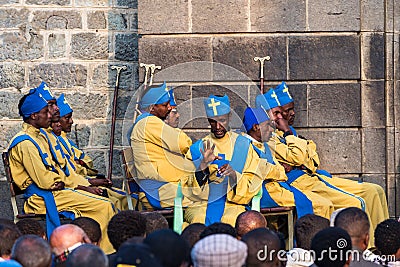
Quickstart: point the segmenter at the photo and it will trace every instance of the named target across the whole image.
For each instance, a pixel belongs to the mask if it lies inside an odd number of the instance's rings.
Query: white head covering
[[[197,242],[194,246],[191,253],[192,260],[195,267],[241,267],[245,265],[247,254],[247,246],[244,242],[240,241],[233,237],[229,235],[225,234],[213,234],[202,239]]]

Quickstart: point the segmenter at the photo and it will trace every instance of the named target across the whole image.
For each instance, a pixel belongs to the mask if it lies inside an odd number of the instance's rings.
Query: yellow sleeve
[[[303,165],[308,157],[307,140],[302,139],[297,137],[293,135],[289,135],[285,137],[286,144],[279,139],[284,137],[279,138],[276,136],[272,137],[268,144],[271,150],[278,161],[287,163],[293,166],[299,166]]]
[[[248,152],[246,162],[244,167],[242,173],[236,172],[237,178],[236,185],[235,181],[229,180],[229,190],[227,196],[228,200],[237,204],[248,204],[251,200],[258,192],[260,189],[266,173],[269,173],[272,165],[263,159],[259,158],[257,154],[250,145]]]
[[[33,182],[40,188],[45,189],[49,189],[57,182],[61,181],[60,175],[54,172],[48,167],[45,166],[39,153],[37,149],[33,143],[29,141],[23,141],[11,149],[9,156],[10,160],[10,167],[13,179],[16,183],[21,189],[25,189]]]

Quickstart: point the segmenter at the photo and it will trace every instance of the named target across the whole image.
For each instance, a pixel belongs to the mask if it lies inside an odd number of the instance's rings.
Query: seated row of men
[[[152,209],[171,207],[179,184],[184,195],[183,204],[186,208],[184,220],[188,223],[202,222],[207,225],[220,221],[234,224],[237,216],[244,211],[254,196],[262,189],[261,207],[296,206],[298,217],[312,213],[328,218],[335,209],[351,206],[363,208],[369,215],[373,227],[388,217],[385,193],[381,187],[373,184],[356,182],[330,176],[328,172],[318,170],[319,162],[316,146],[312,141],[298,137],[295,130],[290,125],[294,117],[293,102],[284,83],[257,98],[256,108],[247,108],[244,115],[244,125],[247,132],[240,135],[230,130],[229,124],[231,111],[228,96],[210,96],[204,103],[211,130],[209,135],[195,143],[181,130],[177,128],[176,111],[172,112],[172,106],[176,105],[172,90],[167,89],[166,84],[150,87],[141,98],[141,108],[144,112],[136,119],[131,136],[131,144],[141,191],[139,197],[141,208]],[[92,218],[100,223],[104,238],[100,245],[107,254],[113,251],[106,234],[107,221],[116,213],[127,208],[126,197],[106,179],[100,179],[89,159],[65,134],[71,131],[72,119],[72,109],[62,94],[57,100],[51,93],[46,83],[39,86],[20,99],[19,111],[24,121],[22,129],[11,141],[8,149],[11,173],[17,186],[26,191],[25,211],[47,215],[47,230],[49,237],[53,228],[60,224],[58,213],[74,217],[84,216]],[[271,139],[272,126],[277,128]],[[169,122],[174,128],[164,122]]]
[[[292,206],[296,207],[298,217],[312,213],[328,218],[334,210],[346,207],[359,207],[366,211],[371,221],[372,229],[380,222],[388,218],[388,211],[385,193],[381,187],[375,184],[334,177],[328,171],[318,169],[320,163],[315,142],[298,135],[292,126],[295,117],[294,102],[285,82],[256,97],[256,108],[248,107],[244,113],[243,124],[247,132],[239,134],[230,129],[231,108],[228,96],[211,95],[204,100],[204,106],[211,130],[210,134],[193,144],[191,139],[180,129],[167,125],[166,120],[172,109],[176,106],[173,91],[164,84],[150,87],[144,94],[140,102],[142,113],[135,122],[131,136],[131,143],[139,184],[142,189],[139,199],[145,209],[171,207],[179,184],[183,190],[185,210],[185,222],[190,223],[201,222],[207,225],[218,221],[233,224],[240,213],[244,211],[255,195],[262,189],[261,207]]]
[[[25,198],[24,209],[26,213],[46,214],[47,235],[50,236],[53,229],[60,225],[59,213],[70,218],[85,216],[95,219],[100,224],[104,238],[100,245],[106,253],[111,253],[113,249],[107,237],[106,228],[110,218],[120,210],[127,209],[126,196],[118,190],[112,187],[111,181],[99,175],[93,167],[93,161],[79,149],[67,136],[67,132],[71,132],[73,110],[66,100],[63,94],[56,100],[46,83],[42,82],[39,87],[30,90],[30,92],[22,97],[19,103],[19,112],[23,120],[22,130],[11,140],[8,150],[11,174],[15,183],[20,189],[25,190]]]

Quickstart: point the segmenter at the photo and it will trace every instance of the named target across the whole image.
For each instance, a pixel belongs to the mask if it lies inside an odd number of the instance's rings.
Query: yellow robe
[[[57,139],[58,137],[53,134],[51,128],[43,129],[46,131],[49,143],[54,152],[58,162],[63,169],[68,168],[69,172],[69,176],[64,175],[64,181],[67,187],[74,189],[79,185],[86,186],[91,186],[90,182],[87,180],[92,178],[87,176],[88,179],[81,175],[77,173],[73,168],[80,164],[74,164],[75,162],[72,155],[69,155],[67,150]],[[105,187],[100,187],[104,190],[107,190],[108,196],[118,210],[127,210],[128,206],[126,196],[110,189]],[[70,156],[70,161],[62,154],[60,150],[55,148],[60,145],[63,153]],[[87,194],[91,194],[88,191]]]
[[[257,194],[261,187],[264,179],[264,175],[274,171],[269,163],[265,159],[260,159],[252,147],[250,145],[242,173],[236,172],[237,180],[233,181],[227,177],[217,177],[218,166],[215,164],[211,164],[208,168],[210,173],[209,182],[202,187],[206,188],[220,183],[227,178],[229,182],[227,188],[225,206],[221,220],[222,222],[230,224],[234,226],[236,221],[237,216],[245,210],[245,205],[249,204],[252,198]],[[216,155],[220,153],[225,155],[225,160],[230,161],[232,158],[235,144],[238,134],[231,132],[227,132],[223,138],[217,139],[212,133],[201,140],[205,141],[209,140],[215,145],[214,154]],[[199,222],[203,224],[206,220],[207,205],[209,200],[208,198],[197,202],[186,209],[185,214],[186,221],[193,223]],[[241,153],[237,151],[234,153]]]
[[[76,146],[72,146],[66,132],[62,131],[60,136],[58,138],[63,140],[65,145],[67,145],[68,149],[67,149],[68,154],[73,158],[71,160],[75,167],[78,174],[85,176],[95,176],[98,172],[98,171],[94,169],[93,161],[89,156]],[[75,161],[74,159],[79,159],[83,161],[85,163],[87,167],[83,166]],[[66,149],[65,146],[64,149]]]
[[[374,238],[373,231],[379,223],[389,217],[386,196],[384,190],[378,185],[371,183],[359,183],[356,181],[333,176],[332,178],[322,175],[318,176],[330,184],[350,193],[360,197],[364,199],[366,207],[366,211],[369,215],[371,224],[370,231],[370,246],[374,246]],[[274,136],[269,143],[270,146],[279,161],[285,162],[293,166],[300,166],[304,165],[313,174],[315,174],[320,164],[316,144],[311,140],[306,140],[289,135],[285,139],[287,144],[282,143],[279,138],[283,138],[283,132],[276,130]]]
[[[279,182],[286,182],[288,178],[285,173],[284,167],[278,162],[273,155],[273,158],[275,165],[271,165],[271,171],[265,175],[265,180],[270,181],[267,183],[265,183],[265,187],[271,197],[278,205],[283,206],[295,206],[295,202],[293,193],[279,185],[278,181]],[[329,219],[331,214],[334,210],[334,207],[332,201],[319,195],[319,194],[312,192],[312,190],[302,190],[302,191],[312,203],[314,214],[324,217]],[[244,134],[245,137],[249,138],[256,147],[265,153],[265,148],[263,143],[257,141],[249,135]]]
[[[143,180],[153,180],[159,182],[164,182],[165,184],[158,188],[158,194],[154,197],[160,202],[160,206],[164,208],[173,207],[178,184],[180,181],[182,188],[182,192],[184,196],[182,204],[186,207],[208,193],[200,189],[194,174],[196,169],[192,161],[184,157],[193,141],[181,130],[173,127],[166,124],[159,118],[155,116],[149,116],[140,120],[134,125],[131,136],[131,146],[133,154],[135,167],[139,184]],[[139,193],[139,199],[142,204],[144,209],[153,209],[144,193]]]
[[[55,182],[64,181],[63,172],[50,157],[51,153],[44,135],[36,128],[26,123],[23,123],[23,129],[16,136],[27,134],[39,145],[42,151],[48,155],[47,159],[50,164],[55,167],[58,173],[54,172],[43,164],[42,159],[35,145],[28,140],[22,141],[10,150],[9,154],[10,168],[12,176],[17,186],[23,190],[27,188],[30,184],[35,183],[39,188],[47,190],[51,188]],[[107,235],[107,224],[116,211],[111,201],[105,198],[93,195],[80,190],[66,189],[52,192],[55,200],[58,211],[72,211],[77,217],[84,216],[92,218],[99,223],[102,231],[102,238],[100,242],[100,247],[107,253],[111,253],[114,251]],[[24,210],[29,213],[46,214],[46,209],[43,199],[34,194],[24,202]]]

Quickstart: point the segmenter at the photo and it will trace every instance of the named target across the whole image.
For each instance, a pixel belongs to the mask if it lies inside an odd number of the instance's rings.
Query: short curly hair
[[[107,232],[109,239],[115,250],[118,250],[121,244],[130,238],[136,236],[144,236],[146,232],[146,219],[140,212],[131,210],[126,210],[119,213],[113,216],[110,221],[107,228]]]
[[[99,223],[95,220],[91,218],[87,217],[79,217],[75,219],[70,223],[76,225],[82,228],[89,238],[93,243],[97,243],[100,241],[101,237],[101,228]]]
[[[394,255],[400,248],[400,240],[399,236],[400,230],[400,222],[393,219],[388,219],[378,224],[376,228],[374,233],[375,241],[375,245],[376,247],[382,255]]]

